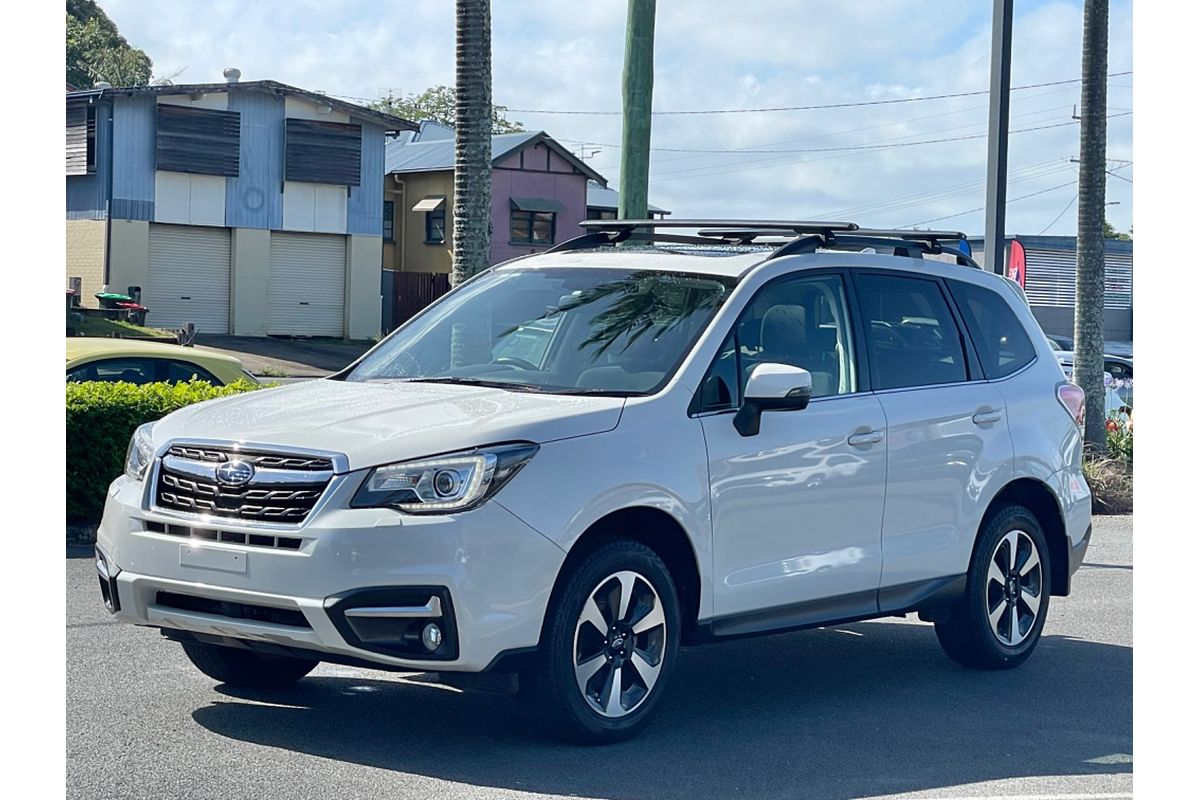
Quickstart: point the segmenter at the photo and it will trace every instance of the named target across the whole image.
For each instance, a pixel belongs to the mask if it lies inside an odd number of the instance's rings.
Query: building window
[[[513,208],[510,213],[510,244],[553,244],[555,236],[556,214],[551,212],[524,211]]]
[[[383,206],[383,213],[382,236],[384,241],[390,242],[394,241],[394,201],[384,201]]]
[[[351,186],[361,186],[362,134],[361,125],[291,118],[285,118],[284,123],[284,180]]]
[[[611,209],[595,207],[589,207],[587,210],[587,220],[617,220],[617,213],[615,209]]]
[[[157,170],[235,177],[239,176],[240,146],[240,114],[236,112],[179,106],[161,103],[156,108],[155,166]]]
[[[426,212],[425,223],[425,244],[445,244],[445,210],[443,205],[433,210]]]

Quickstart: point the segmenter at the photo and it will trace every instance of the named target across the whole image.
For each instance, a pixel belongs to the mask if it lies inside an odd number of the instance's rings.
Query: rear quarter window
[[[989,379],[998,379],[1013,374],[1033,361],[1037,352],[1025,328],[1004,298],[990,289],[958,281],[948,281],[949,287],[963,317],[973,341],[985,375]]]

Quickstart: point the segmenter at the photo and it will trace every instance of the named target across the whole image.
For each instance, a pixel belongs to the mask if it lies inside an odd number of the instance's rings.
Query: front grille
[[[298,628],[312,628],[301,611],[218,600],[208,598],[163,591],[158,591],[156,595],[156,604],[163,607],[195,612],[234,619],[264,622]]]
[[[299,550],[303,543],[303,539],[270,534],[245,533],[232,531],[190,527],[186,525],[170,524],[152,521],[147,521],[143,524],[148,531],[186,538],[289,550]]]
[[[278,453],[245,452],[207,446],[175,445],[168,449],[160,465],[155,489],[156,505],[162,509],[241,520],[297,524],[304,520],[319,500],[332,477],[332,462],[330,458]],[[218,479],[223,464],[234,461],[245,462],[254,468],[249,481],[239,485],[231,485]]]

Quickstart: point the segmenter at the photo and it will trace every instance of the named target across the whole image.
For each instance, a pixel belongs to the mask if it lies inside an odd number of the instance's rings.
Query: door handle
[[[883,440],[883,432],[877,429],[861,433],[852,435],[848,437],[848,443],[852,446],[866,446],[878,443]]]
[[[971,419],[977,425],[984,425],[998,422],[1002,417],[1002,411],[993,409],[976,412]]]

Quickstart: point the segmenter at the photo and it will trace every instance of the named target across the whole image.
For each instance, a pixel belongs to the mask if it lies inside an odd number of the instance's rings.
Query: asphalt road
[[[1023,668],[1005,673],[970,673],[943,657],[930,625],[911,620],[890,619],[685,650],[668,696],[651,726],[635,741],[605,748],[577,748],[542,740],[528,731],[515,701],[500,695],[460,692],[406,682],[403,676],[325,665],[291,690],[255,696],[214,685],[154,630],[112,624],[101,605],[92,560],[82,555],[67,558],[67,795],[80,798],[492,798],[582,796],[617,800],[685,798],[1029,797],[1062,800],[1132,796],[1132,517],[1097,517],[1094,540],[1070,598],[1053,598],[1043,641]]]

